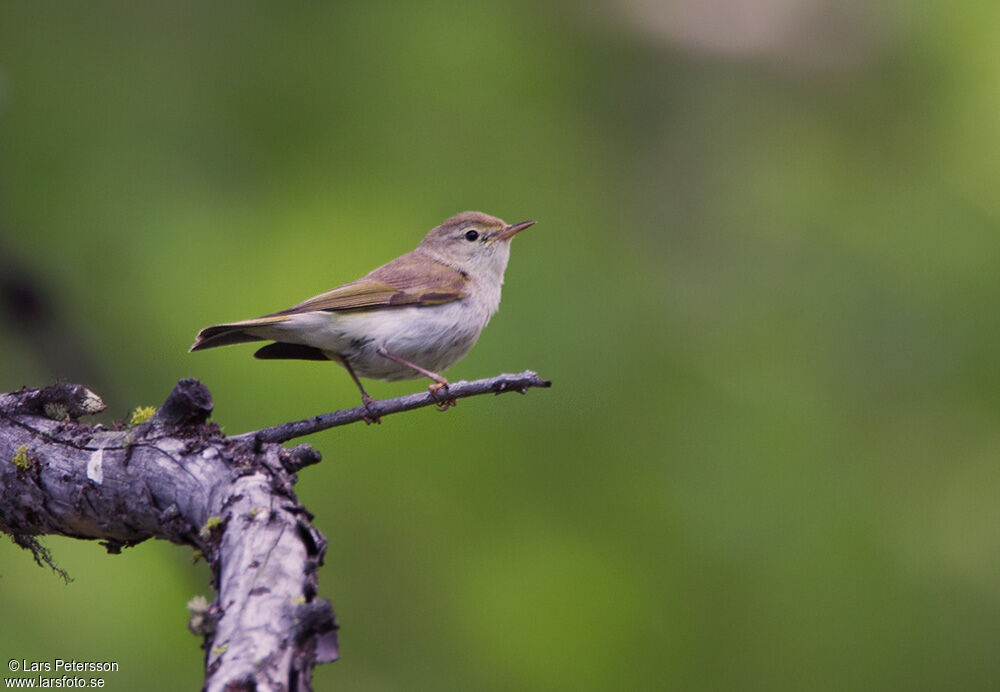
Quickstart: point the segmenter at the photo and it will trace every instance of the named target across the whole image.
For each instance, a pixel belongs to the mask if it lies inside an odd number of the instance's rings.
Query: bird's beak
[[[519,232],[531,226],[536,223],[534,220],[530,220],[507,226],[498,233],[498,238],[502,240],[506,240],[511,238]]]

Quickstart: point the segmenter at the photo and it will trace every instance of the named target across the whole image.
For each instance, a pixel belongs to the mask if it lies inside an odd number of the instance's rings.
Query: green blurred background
[[[410,248],[441,219],[468,208],[538,224],[515,241],[502,308],[469,356],[447,374],[468,379],[532,367],[555,384],[524,397],[468,399],[444,415],[429,409],[312,436],[325,461],[301,473],[298,493],[331,543],[320,584],[341,620],[342,661],[316,670],[321,690],[995,690],[1000,676],[1000,199],[1000,3],[869,3],[828,0],[443,1],[426,3],[3,3],[0,7],[0,268],[14,286],[41,287],[48,318],[20,320],[8,310],[0,334],[0,392],[69,378],[101,392],[116,419],[140,404],[160,404],[179,377],[198,376],[215,394],[216,420],[231,434],[358,403],[354,384],[332,364],[253,361],[250,345],[187,355],[195,331],[206,324],[274,311],[355,277]],[[0,543],[0,657],[116,660],[122,671],[105,676],[110,689],[195,690],[203,677],[198,640],[185,629],[187,599],[208,592],[207,571],[179,547],[148,543],[112,558],[97,545],[48,538],[55,560],[75,577],[68,587],[7,541]],[[370,383],[377,398],[419,390],[411,383]]]

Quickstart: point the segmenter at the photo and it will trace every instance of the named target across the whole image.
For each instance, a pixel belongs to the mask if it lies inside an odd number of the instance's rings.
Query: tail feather
[[[264,337],[256,336],[248,331],[253,328],[265,326],[285,321],[286,317],[273,316],[232,323],[228,323],[210,326],[200,330],[189,352],[222,346],[257,341],[268,340]]]
[[[230,330],[232,331],[218,332],[208,335],[199,333],[194,344],[190,347],[189,352],[222,346],[264,340],[260,338],[239,330]]]

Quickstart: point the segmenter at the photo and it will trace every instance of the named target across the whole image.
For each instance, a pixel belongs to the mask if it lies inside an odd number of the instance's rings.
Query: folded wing
[[[355,310],[390,309],[405,306],[426,306],[446,303],[464,298],[468,295],[468,277],[462,272],[421,254],[416,250],[376,269],[364,277],[309,299],[291,308],[255,319],[209,326],[199,332],[190,352],[225,345],[264,340],[268,339],[253,334],[254,328],[280,323],[295,315],[310,312],[337,312]],[[297,357],[279,355],[280,349],[275,349],[270,357]]]

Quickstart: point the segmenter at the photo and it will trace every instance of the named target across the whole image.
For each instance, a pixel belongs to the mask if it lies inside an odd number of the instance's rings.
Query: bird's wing
[[[253,329],[279,324],[298,314],[319,311],[334,312],[352,310],[385,309],[406,306],[428,306],[459,300],[468,296],[468,276],[460,271],[414,251],[378,268],[364,277],[309,299],[291,308],[255,319],[209,326],[201,330],[190,350],[195,351],[218,346],[268,339],[251,333]],[[273,351],[266,351],[261,357],[288,357]],[[300,354],[293,357],[304,357]]]
[[[383,308],[403,306],[424,306],[445,303],[464,298],[468,295],[468,278],[464,273],[452,267],[422,256],[412,257],[413,253],[409,253],[373,271],[366,276],[309,299],[293,307],[274,314],[283,316],[315,311],[338,311]]]

